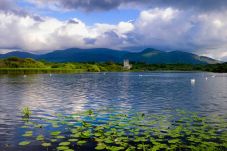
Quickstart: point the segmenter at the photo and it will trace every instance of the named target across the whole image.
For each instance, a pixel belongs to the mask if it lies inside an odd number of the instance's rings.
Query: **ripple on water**
[[[227,83],[227,74],[216,74],[216,78],[211,78],[211,73],[122,73],[92,74],[63,74],[48,76],[50,75],[27,75],[27,79],[22,76],[0,76],[0,134],[5,136],[8,139],[14,135],[16,129],[20,124],[18,121],[20,110],[25,106],[29,106],[37,117],[43,117],[56,113],[65,113],[69,114],[90,109],[96,109],[113,108],[120,112],[121,111],[130,111],[130,110],[147,113],[158,113],[165,110],[169,110],[182,109],[199,112],[206,115],[219,114],[227,114]],[[196,83],[193,87],[190,82],[192,78],[196,78]],[[0,137],[2,144],[4,139]],[[204,77],[208,77],[207,81]]]

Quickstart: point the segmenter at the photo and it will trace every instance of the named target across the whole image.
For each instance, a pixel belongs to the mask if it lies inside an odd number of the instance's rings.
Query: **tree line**
[[[122,63],[106,62],[101,63],[93,62],[86,62],[80,63],[76,62],[62,63],[47,62],[42,60],[36,60],[29,58],[21,59],[23,58],[13,57],[9,57],[11,58],[4,59],[0,59],[0,70],[24,70],[22,69],[31,70],[35,70],[33,69],[40,70],[52,70],[71,71],[92,72],[111,72],[132,71],[165,71],[199,71],[218,72],[222,73],[227,72],[227,63],[213,64],[159,64],[149,64],[138,62],[131,62],[132,66],[133,67],[129,70],[125,70]]]

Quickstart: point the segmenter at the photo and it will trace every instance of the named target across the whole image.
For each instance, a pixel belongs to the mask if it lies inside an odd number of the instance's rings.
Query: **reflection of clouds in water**
[[[195,87],[191,89],[191,95],[193,99],[197,106],[198,107],[200,108],[200,112],[202,112],[205,114],[209,113],[209,115],[213,114],[213,115],[222,113],[223,114],[225,113],[226,115],[227,101],[227,90],[227,78],[226,74],[217,74],[219,75],[214,78],[209,78],[207,81],[206,78],[203,76],[199,77],[199,79],[198,79]],[[211,74],[207,75],[210,77],[213,75]]]
[[[116,97],[120,99],[119,102],[119,104],[115,104],[119,107],[119,109],[121,108],[125,110],[130,110],[132,107],[129,101],[131,101],[127,98],[131,97],[129,96],[134,94],[130,94],[129,90],[130,91],[129,77],[130,73],[123,73],[123,75],[120,80],[120,81],[124,81],[122,83],[118,83],[119,91],[119,95]]]
[[[63,112],[66,111],[68,114],[81,112],[84,111],[85,111],[85,106],[87,103],[88,102],[85,96],[85,93],[81,92],[79,93],[81,94],[75,94],[70,97],[69,95],[68,100],[71,103],[68,103],[66,107],[67,107],[67,110],[65,110],[63,108]]]
[[[227,105],[227,84],[227,74],[217,74],[215,78],[211,78],[212,75],[208,73],[166,73],[145,73],[145,76],[137,76],[141,73],[114,73],[100,74],[71,74],[52,75],[51,77],[48,75],[29,75],[25,78],[23,76],[0,76],[0,133],[8,136],[3,139],[11,138],[14,134],[14,129],[17,124],[21,108],[28,105],[36,116],[49,116],[46,114],[64,113],[69,114],[83,111],[89,109],[100,109],[113,108],[115,112],[133,110],[137,112],[152,113],[163,113],[164,110],[187,109],[185,110],[197,111],[209,115],[215,115],[227,113],[226,111]],[[196,83],[192,88],[190,81],[191,78],[196,78]],[[171,112],[166,111],[165,113],[171,114]],[[208,77],[207,81],[205,77]]]
[[[23,79],[23,75],[19,76],[8,75],[6,76],[0,76],[0,86],[1,84],[0,91],[0,98],[1,96],[0,103],[0,145],[4,142],[11,142],[14,138],[16,134],[16,126],[20,123],[21,115],[21,110],[20,106],[21,102],[22,102],[20,98],[23,94],[24,88],[26,88],[29,83],[24,81]]]
[[[43,112],[54,113],[58,112],[67,113],[82,111],[89,109],[96,109],[106,107],[108,107],[125,110],[129,110],[134,109],[138,111],[152,112],[167,109],[185,108],[198,110],[213,111],[220,109],[223,111],[226,106],[226,102],[223,100],[227,93],[223,89],[227,89],[225,85],[226,81],[226,77],[224,76],[213,78],[206,80],[204,74],[193,74],[183,73],[179,74],[169,73],[154,73],[154,76],[150,73],[140,78],[138,73],[115,73],[113,74],[109,73],[105,75],[101,74],[89,74],[67,75],[54,75],[51,77],[47,75],[28,75],[27,78],[20,77],[14,78],[7,77],[0,80],[4,83],[3,79],[7,82],[1,90],[1,95],[3,96],[3,100],[9,102],[9,104],[4,106],[10,108],[13,106],[18,110],[27,105],[37,112]],[[196,84],[191,88],[190,79],[196,76]]]
[[[88,92],[83,92],[83,88],[79,91],[72,91],[73,87],[72,86],[73,82],[71,83],[67,83],[66,85],[57,80],[62,80],[61,78],[52,80],[51,77],[43,76],[45,77],[38,77],[41,79],[37,81],[34,81],[25,87],[23,88],[23,92],[20,96],[21,101],[20,108],[25,107],[23,106],[28,106],[30,107],[37,112],[41,112],[42,115],[44,111],[45,112],[49,114],[55,114],[59,112],[66,113],[70,113],[74,112],[83,111],[84,109],[83,105],[87,102],[84,94]],[[57,85],[61,85],[60,87]]]
[[[113,108],[117,108],[119,109],[125,107],[123,108],[127,108],[130,106],[126,100],[128,95],[127,89],[128,85],[121,82],[127,80],[127,76],[125,80],[119,79],[114,79],[117,77],[111,77],[101,74],[89,74],[85,76],[83,74],[80,82],[76,87],[78,88],[74,88],[79,94],[78,93],[74,94],[74,99],[78,100],[81,102],[86,101],[83,106],[87,109],[102,109],[107,107]],[[112,81],[110,80],[114,80],[114,85],[112,85]],[[81,96],[79,95],[83,96],[82,98],[77,96]],[[75,104],[76,104],[80,102],[75,102]],[[124,100],[124,101],[121,100],[125,99]]]
[[[26,106],[30,107],[33,110],[37,112],[42,112],[42,110],[51,108],[54,101],[56,101],[54,97],[54,93],[51,93],[52,90],[48,89],[52,86],[48,85],[43,86],[43,81],[44,79],[38,75],[36,76],[38,77],[32,79],[29,74],[23,81],[27,82],[27,84],[22,87],[21,88],[21,93],[19,97],[19,98],[21,102],[19,105],[21,109]],[[53,112],[50,110],[48,110],[49,114],[50,114]],[[54,99],[48,99],[52,97]],[[45,94],[48,93],[48,95]]]

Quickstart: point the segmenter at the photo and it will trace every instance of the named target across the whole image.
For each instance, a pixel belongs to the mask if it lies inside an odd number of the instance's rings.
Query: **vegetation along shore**
[[[63,63],[57,63],[42,61],[35,60],[30,58],[26,58],[24,59],[16,57],[9,57],[11,58],[4,59],[0,59],[0,74],[18,74],[41,73],[70,73],[93,72],[136,72],[163,71],[202,71],[209,72],[226,73],[227,71],[227,63],[209,64],[148,64],[140,62],[129,62],[132,64],[132,68],[128,70],[128,69],[123,68],[123,64],[121,63],[109,62],[98,63],[94,62],[89,62],[79,63],[75,62]]]

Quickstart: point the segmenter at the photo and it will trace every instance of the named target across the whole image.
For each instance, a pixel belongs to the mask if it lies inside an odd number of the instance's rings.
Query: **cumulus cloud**
[[[145,47],[152,47],[160,48],[166,50],[181,50],[207,55],[219,59],[223,58],[226,54],[227,42],[227,33],[225,30],[227,27],[227,21],[224,17],[227,15],[227,11],[223,12],[203,13],[193,13],[193,10],[184,11],[171,8],[161,9],[157,8],[146,11],[142,11],[139,17],[134,24],[136,30],[134,30],[136,36],[138,41],[137,45],[141,44],[141,40]]]
[[[213,11],[209,12],[201,11],[196,11],[193,9],[182,10],[175,7],[169,7],[165,8],[159,7],[149,9],[142,11],[136,20],[125,22],[123,21],[116,24],[112,24],[96,23],[92,25],[88,25],[82,21],[75,18],[63,21],[52,17],[45,17],[35,16],[31,14],[23,15],[19,15],[16,13],[6,13],[6,9],[8,11],[14,12],[15,9],[11,3],[2,3],[5,2],[11,2],[2,0],[0,11],[0,51],[8,49],[21,49],[27,51],[35,51],[40,52],[49,51],[57,49],[63,49],[75,47],[82,48],[96,48],[101,47],[117,49],[142,48],[150,47],[163,50],[182,50],[212,57],[223,60],[227,58],[226,47],[227,49],[227,19],[226,21],[227,11]],[[91,4],[89,0],[80,2]],[[183,0],[181,6],[183,7],[185,1]],[[112,2],[110,0],[104,2]],[[211,1],[207,0],[208,4]],[[204,1],[197,1],[202,3]]]
[[[13,51],[17,51],[18,50],[8,49],[0,49],[0,54],[3,54],[8,53]]]
[[[0,11],[5,11],[12,10],[14,8],[13,3],[11,0],[1,0],[0,3]]]
[[[0,3],[0,12],[3,13],[12,13],[17,15],[24,16],[28,15],[27,12],[22,9],[19,8],[15,3],[15,1],[11,0],[1,0]]]
[[[116,44],[122,43],[120,40],[121,37],[125,37],[125,34],[133,29],[128,25],[131,23],[124,23],[122,22],[117,25],[101,24],[96,24],[91,27],[87,25],[81,21],[77,19],[72,19],[68,21],[61,21],[57,19],[48,17],[43,17],[41,21],[34,18],[30,16],[20,16],[13,14],[0,13],[0,31],[1,35],[0,45],[2,49],[21,49],[31,51],[35,51],[61,49],[73,47],[87,48],[94,47],[113,47],[117,48]]]
[[[74,9],[82,9],[87,11],[102,10],[109,10],[121,7],[121,8],[125,6],[138,6],[138,5],[146,8],[165,7],[165,8],[170,7],[178,9],[192,9],[204,11],[211,11],[215,10],[226,9],[227,7],[227,1],[223,0],[197,0],[195,1],[189,0],[141,0],[27,0],[29,1],[39,5],[45,5],[49,4],[53,8],[63,8],[71,10]]]
[[[10,15],[11,14],[23,17],[29,16],[33,18],[33,19],[38,21],[42,21],[42,18],[41,17],[37,15],[31,14],[25,10],[21,8],[16,5],[15,0],[0,0],[0,11],[1,15],[3,13]]]

